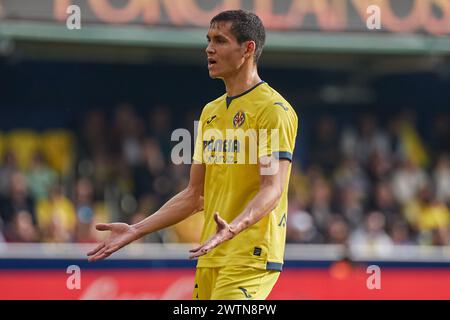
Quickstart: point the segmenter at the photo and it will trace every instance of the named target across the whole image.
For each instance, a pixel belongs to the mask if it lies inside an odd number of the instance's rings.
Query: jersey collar
[[[243,96],[249,93],[262,84],[266,82],[264,81],[262,81],[260,82],[251,88],[244,92],[238,95],[230,97],[228,95],[226,98],[226,102],[227,108],[228,108],[233,100]]]

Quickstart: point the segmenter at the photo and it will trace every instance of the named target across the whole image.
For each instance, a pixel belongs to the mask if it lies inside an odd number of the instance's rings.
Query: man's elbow
[[[201,189],[190,186],[188,186],[185,191],[187,196],[187,200],[194,205],[194,212],[200,211],[203,210],[204,206],[204,198],[202,194],[202,190],[199,190]]]
[[[273,184],[268,188],[270,188],[272,207],[275,208],[278,204],[282,197],[283,193],[283,187],[278,185],[279,184]]]
[[[280,201],[283,194],[283,188],[281,187],[276,187],[273,189],[275,189],[274,193],[276,194],[274,195],[275,201],[275,206],[278,205],[279,201]]]

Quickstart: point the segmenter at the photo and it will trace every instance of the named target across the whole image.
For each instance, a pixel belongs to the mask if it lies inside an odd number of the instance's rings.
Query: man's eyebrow
[[[218,34],[220,35],[218,35],[213,35],[212,37],[213,39],[218,40],[218,39],[221,40],[225,40],[228,38],[223,35]],[[206,36],[209,41],[211,38],[208,34],[207,36]]]

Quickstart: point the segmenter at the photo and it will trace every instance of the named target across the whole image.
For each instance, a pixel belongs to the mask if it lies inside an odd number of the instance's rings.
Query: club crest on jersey
[[[233,120],[233,124],[235,128],[238,128],[242,126],[243,123],[244,125],[245,119],[245,113],[241,111],[238,111],[234,117]]]

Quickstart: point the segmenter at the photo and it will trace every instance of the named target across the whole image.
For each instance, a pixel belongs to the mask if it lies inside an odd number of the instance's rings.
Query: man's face
[[[212,25],[209,30],[207,35],[208,45],[206,49],[209,74],[211,78],[224,78],[231,75],[239,70],[242,65],[245,61],[244,55],[247,41],[240,45],[235,37],[231,32],[232,22],[219,22]]]

